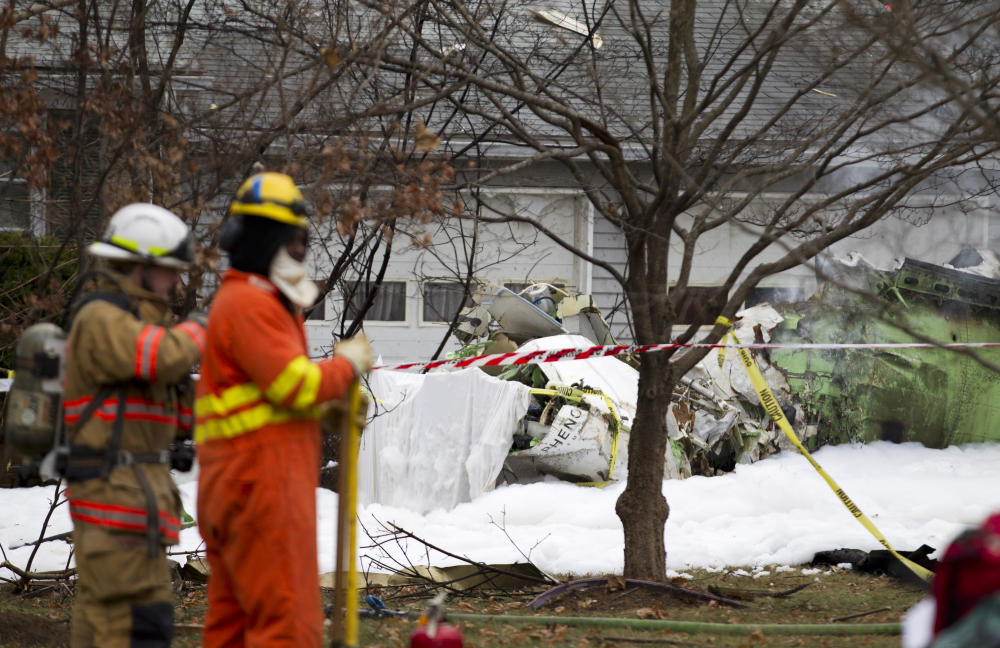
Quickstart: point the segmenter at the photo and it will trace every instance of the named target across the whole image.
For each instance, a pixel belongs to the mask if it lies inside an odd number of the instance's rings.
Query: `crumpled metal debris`
[[[587,360],[487,369],[503,380],[517,380],[533,388],[533,400],[502,471],[499,482],[528,482],[550,475],[572,482],[598,485],[626,478],[628,435],[637,405],[638,375],[630,358],[596,358]],[[677,479],[729,470],[737,463],[751,463],[779,450],[778,439],[760,405],[735,351],[726,353],[721,366],[713,353],[688,374],[676,392],[667,417],[668,443],[664,477]],[[590,295],[574,295],[549,284],[535,284],[518,294],[499,286],[483,285],[473,296],[474,305],[463,311],[456,335],[467,345],[451,357],[616,344],[605,320]],[[784,318],[766,303],[739,313],[734,330],[742,341],[767,341]],[[762,373],[783,405],[791,405],[790,388],[781,373],[762,361]]]

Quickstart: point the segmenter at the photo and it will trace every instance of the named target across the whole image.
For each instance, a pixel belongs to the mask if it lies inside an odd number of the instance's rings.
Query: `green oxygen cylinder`
[[[56,442],[61,416],[61,403],[65,379],[67,334],[60,328],[48,322],[29,326],[20,336],[15,350],[13,381],[6,403],[6,413],[4,417],[5,436],[10,447],[27,462],[50,451]]]

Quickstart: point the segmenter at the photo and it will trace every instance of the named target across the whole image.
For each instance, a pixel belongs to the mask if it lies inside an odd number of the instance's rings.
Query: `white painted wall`
[[[387,363],[430,359],[448,328],[446,323],[424,321],[421,282],[425,280],[446,281],[464,280],[468,265],[466,259],[468,247],[462,248],[455,221],[444,227],[435,225],[414,234],[431,234],[431,242],[426,248],[414,246],[409,235],[397,234],[393,242],[393,251],[385,281],[406,281],[406,322],[366,322],[363,329],[372,343],[375,354]],[[589,292],[591,285],[590,264],[583,261],[528,224],[510,223],[506,224],[479,224],[474,265],[476,279],[493,283],[524,282],[529,279],[562,283],[574,291]],[[516,212],[536,219],[561,238],[584,249],[593,249],[593,230],[588,201],[575,194],[540,190],[533,193],[522,189],[515,191],[498,190],[484,200],[501,213]],[[330,294],[327,303],[327,321],[310,321],[306,323],[311,355],[322,356],[330,351],[335,325],[344,304],[342,294]],[[316,277],[323,277],[330,264],[314,252],[312,256]],[[459,349],[461,345],[452,336],[442,354]],[[470,223],[465,221],[466,243],[470,238]]]

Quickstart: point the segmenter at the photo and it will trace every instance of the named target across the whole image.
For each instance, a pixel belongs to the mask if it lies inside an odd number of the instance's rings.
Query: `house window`
[[[688,286],[677,310],[677,315],[673,323],[675,325],[689,325],[693,324],[708,325],[713,323],[721,311],[722,305],[710,309],[706,308],[708,303],[718,291],[718,286]]]
[[[85,235],[89,240],[99,237],[100,205],[96,198],[104,181],[100,161],[100,152],[102,135],[98,120],[90,118],[84,121],[79,177],[82,200],[81,207],[88,210],[83,216]],[[49,233],[63,240],[74,236],[75,227],[73,220],[75,215],[71,199],[75,168],[69,156],[61,156],[53,162],[50,172],[50,186],[46,196],[46,219],[49,224]],[[57,149],[70,150],[76,142],[74,110],[49,110],[48,120],[57,127],[55,138]]]
[[[752,290],[749,297],[744,301],[744,308],[748,309],[763,303],[769,303],[772,307],[776,307],[781,304],[792,303],[796,303],[805,300],[805,292],[803,288],[799,287],[757,287]]]
[[[373,303],[365,314],[364,321],[399,322],[406,322],[406,281],[384,281],[375,296]],[[353,321],[366,302],[371,291],[375,288],[376,284],[371,282],[362,282],[358,283],[348,283],[344,291],[349,295],[345,302],[346,317],[348,321]]]
[[[0,161],[0,229],[28,229],[31,223],[30,194],[25,179],[15,177],[16,166]]]
[[[326,314],[326,295],[319,302],[318,304],[315,304],[309,312],[306,319],[309,321],[324,321],[327,319]]]
[[[461,309],[472,305],[472,301],[465,291],[465,284],[458,282],[428,282],[423,284],[423,322],[445,322],[450,323]]]

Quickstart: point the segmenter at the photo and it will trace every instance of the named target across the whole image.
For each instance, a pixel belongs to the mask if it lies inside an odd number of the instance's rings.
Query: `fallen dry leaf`
[[[750,643],[765,643],[766,641],[762,632],[760,629],[755,629],[750,635],[749,639]]]
[[[416,147],[425,153],[437,148],[442,144],[439,136],[428,129],[425,125],[422,119],[419,119],[416,129],[415,141]]]
[[[458,604],[459,609],[469,612],[474,611],[474,607],[468,602],[462,601]]]
[[[566,609],[565,606],[559,606],[554,609],[554,613],[559,614],[563,613]]]
[[[659,605],[657,605],[652,607],[642,608],[636,611],[636,615],[641,619],[663,619],[667,616],[659,609]]]
[[[626,589],[626,580],[623,576],[613,575],[607,575],[607,590],[609,593]]]

